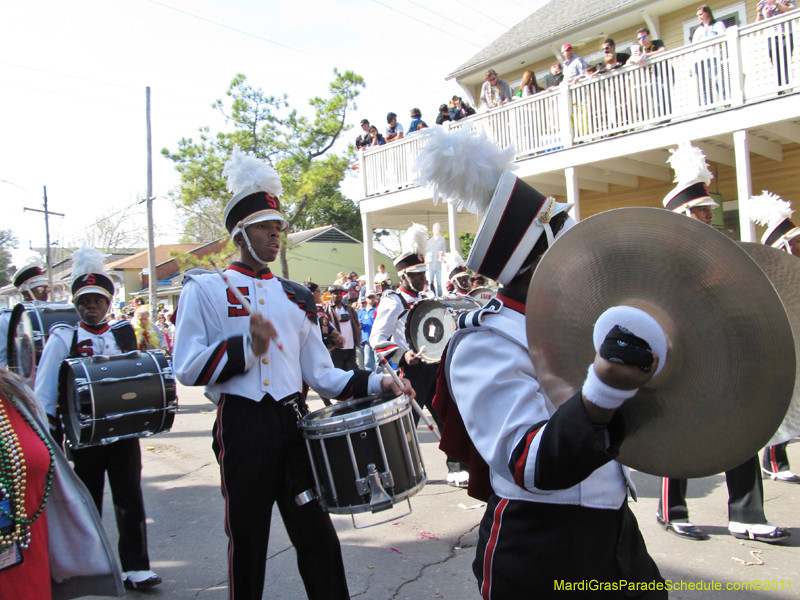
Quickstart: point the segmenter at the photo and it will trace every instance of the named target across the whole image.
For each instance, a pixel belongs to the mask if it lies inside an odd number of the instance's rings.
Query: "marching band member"
[[[728,506],[729,532],[736,538],[772,543],[787,539],[791,534],[787,529],[775,526],[767,521],[763,505],[763,488],[757,455],[725,473],[729,496]],[[712,209],[719,206],[709,195],[707,187],[712,177],[702,151],[683,141],[677,150],[671,150],[672,155],[669,161],[675,171],[678,184],[665,198],[663,202],[665,209],[685,215],[710,225],[713,218]],[[691,523],[686,502],[687,479],[665,478],[663,479],[656,520],[668,531],[686,539],[698,541],[710,539],[708,535]]]
[[[444,257],[446,271],[448,274],[448,279],[445,286],[448,293],[463,296],[468,295],[470,288],[470,277],[463,259],[459,253],[447,252]]]
[[[13,284],[23,296],[23,301],[28,302],[36,301],[47,302],[49,295],[48,277],[44,274],[40,265],[35,262],[30,262],[16,271],[12,279]],[[7,346],[9,323],[11,312],[1,312],[0,317],[0,367],[6,367],[8,362],[7,351]]]
[[[334,368],[317,324],[317,309],[312,295],[305,286],[274,276],[267,265],[278,257],[281,233],[288,227],[280,211],[281,178],[267,163],[245,154],[236,146],[223,172],[233,195],[224,212],[226,226],[241,255],[225,272],[231,283],[249,301],[253,314],[216,273],[195,270],[187,272],[179,306],[174,361],[176,376],[183,385],[205,386],[205,395],[218,405],[212,445],[220,465],[222,489],[225,500],[225,526],[228,537],[229,597],[233,600],[261,600],[263,590],[272,507],[276,502],[291,541],[297,550],[299,570],[309,598],[347,600],[349,595],[338,538],[330,519],[315,499],[302,505],[295,498],[315,485],[310,462],[298,424],[299,415],[307,410],[299,398],[304,381],[322,395],[342,400],[387,391],[414,396],[410,384],[401,389],[388,377],[362,371],[350,372]]]
[[[53,328],[43,351],[35,382],[35,393],[43,405],[53,428],[57,430],[56,421],[60,366],[65,359],[103,355],[112,356],[136,350],[136,338],[129,321],[118,321],[111,325],[106,321],[110,304],[115,290],[113,282],[104,270],[103,256],[98,250],[84,246],[73,253],[71,292],[81,320],[77,326],[58,325]],[[141,485],[142,464],[139,438],[128,438],[108,444],[69,450],[76,473],[89,490],[101,515],[105,476],[108,475],[119,533],[118,548],[123,571],[125,587],[129,589],[146,589],[162,583],[161,578],[150,569],[147,546],[146,517]]]
[[[790,203],[771,193],[764,191],[761,196],[751,198],[751,205],[748,216],[753,221],[768,228],[761,238],[762,243],[787,252],[800,258],[800,230],[790,219],[792,212]],[[766,447],[762,455],[761,466],[764,474],[774,480],[789,483],[800,483],[800,478],[790,470],[790,464],[786,450],[789,441]]]
[[[666,337],[650,315],[624,306],[608,310],[595,327],[595,346],[599,351],[582,391],[556,409],[540,386],[528,352],[525,310],[528,285],[540,257],[573,222],[566,214],[569,205],[557,204],[505,170],[513,160],[513,152],[478,145],[484,134],[459,131],[431,134],[414,167],[423,183],[435,182],[434,196],[467,206],[470,211],[484,215],[466,264],[471,270],[503,284],[499,294],[480,310],[462,314],[442,359],[435,406],[446,409],[442,445],[450,447],[452,431],[462,420],[472,444],[488,467],[491,487],[484,490],[489,502],[480,526],[477,552],[473,567],[483,599],[526,600],[540,593],[552,595],[554,581],[595,580],[603,584],[626,580],[654,586],[663,580],[648,553],[627,499],[628,490],[635,491],[627,469],[614,461],[625,436],[625,424],[617,409],[657,372],[666,360]],[[455,170],[454,161],[491,165],[479,174],[494,184],[481,192],[476,185],[440,180]],[[628,342],[623,351],[612,354],[618,340]],[[459,170],[471,174],[481,168],[472,164]],[[666,598],[666,592],[649,590],[650,597]],[[623,597],[620,590],[600,597]],[[477,465],[470,455],[471,479]],[[607,361],[610,357],[626,364]]]

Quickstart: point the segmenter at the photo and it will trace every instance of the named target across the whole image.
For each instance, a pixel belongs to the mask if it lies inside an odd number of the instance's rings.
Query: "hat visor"
[[[280,213],[276,211],[265,211],[263,213],[247,217],[244,221],[237,224],[231,232],[231,239],[238,233],[242,231],[241,225],[243,225],[245,229],[249,226],[256,223],[273,220],[281,221],[281,232],[285,231],[288,227],[288,222],[285,221]]]
[[[112,301],[112,297],[107,290],[99,286],[87,286],[82,288],[74,294],[73,299],[73,304],[81,296],[87,294],[98,294],[103,296],[110,302]]]
[[[413,273],[424,272],[427,270],[425,263],[421,263],[421,264],[408,267],[404,269],[398,271],[399,274]]]
[[[685,207],[690,208],[705,207],[718,208],[719,204],[709,197],[707,197],[686,203]]]
[[[43,285],[48,285],[49,283],[47,276],[43,275],[39,275],[31,278],[27,280],[22,284],[21,283],[20,290],[24,286],[30,289]]]

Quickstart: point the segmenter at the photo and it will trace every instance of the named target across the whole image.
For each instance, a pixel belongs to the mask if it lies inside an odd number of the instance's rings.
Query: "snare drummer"
[[[107,320],[109,307],[116,288],[104,269],[103,254],[92,248],[84,247],[73,253],[71,289],[74,303],[80,316],[80,323],[74,327],[62,325],[53,329],[43,351],[35,383],[35,393],[43,405],[51,422],[51,428],[55,428],[58,393],[58,377],[61,364],[65,359],[103,355],[112,356],[136,350],[136,339],[129,321],[119,321],[110,326]],[[119,533],[118,547],[125,585],[129,589],[147,589],[161,583],[161,578],[151,570],[147,547],[146,518],[141,485],[142,464],[139,438],[119,440],[110,444],[70,450],[75,471],[89,490],[101,515],[105,476],[108,475]]]
[[[13,277],[13,284],[23,296],[23,301],[28,302],[36,301],[47,302],[49,295],[48,279],[39,265],[35,263],[30,263],[17,270]],[[0,316],[0,367],[7,368],[7,346],[10,312],[2,312]]]
[[[276,502],[297,555],[298,566],[309,598],[347,600],[349,595],[339,542],[330,519],[315,499],[299,506],[296,498],[314,486],[309,458],[297,419],[306,406],[299,399],[304,380],[320,394],[340,400],[388,391],[414,395],[408,382],[402,390],[388,377],[361,371],[344,371],[334,367],[317,325],[317,312],[312,294],[302,285],[274,276],[267,266],[279,256],[281,234],[288,226],[280,211],[280,177],[267,163],[243,154],[236,146],[223,172],[233,195],[224,212],[225,223],[241,257],[225,271],[230,281],[248,299],[254,313],[250,315],[217,273],[194,270],[186,274],[179,307],[174,360],[176,377],[183,385],[204,385],[206,396],[218,405],[212,445],[220,465],[222,489],[225,500],[225,526],[228,537],[229,597],[233,600],[261,600],[263,591],[272,507]],[[272,589],[270,596],[281,595]]]
[[[448,273],[448,279],[445,286],[447,292],[450,294],[465,296],[469,294],[470,288],[469,282],[470,278],[463,258],[459,253],[448,252],[444,256],[446,272]]]

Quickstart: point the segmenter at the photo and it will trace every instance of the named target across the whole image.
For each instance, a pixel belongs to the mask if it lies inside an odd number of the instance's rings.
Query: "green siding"
[[[312,241],[307,241],[299,244],[288,249],[287,256],[290,278],[295,281],[303,283],[309,279],[322,286],[332,285],[339,272],[348,273],[353,270],[360,275],[364,274],[364,252],[362,243],[316,243]],[[375,251],[373,254],[376,271],[379,264],[384,264],[394,285],[398,282],[397,274],[389,257]],[[374,273],[367,277],[368,283],[374,278]]]

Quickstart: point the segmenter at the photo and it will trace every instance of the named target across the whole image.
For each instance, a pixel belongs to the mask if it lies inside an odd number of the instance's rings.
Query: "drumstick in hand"
[[[415,400],[411,398],[411,403],[413,408],[428,427],[435,435],[439,441],[441,440],[441,436],[434,424],[423,412],[421,408]],[[379,364],[390,374],[397,385],[403,387],[404,385],[397,374],[385,358],[381,358]]]
[[[210,261],[216,271],[222,278],[228,287],[248,314],[252,316],[254,312],[251,305],[247,299],[230,281],[229,279],[213,260]],[[276,336],[275,341],[279,350],[283,352],[283,347]]]

